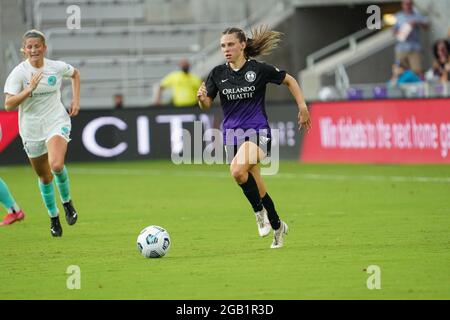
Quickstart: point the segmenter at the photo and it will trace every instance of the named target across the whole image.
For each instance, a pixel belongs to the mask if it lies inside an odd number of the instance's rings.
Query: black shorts
[[[255,134],[254,136],[246,137],[245,138],[245,139],[241,141],[236,144],[230,145],[225,145],[226,161],[227,164],[230,164],[240,148],[244,142],[249,141],[256,143],[266,155],[266,157],[270,157],[271,149],[271,144],[272,140],[270,136],[265,135]]]

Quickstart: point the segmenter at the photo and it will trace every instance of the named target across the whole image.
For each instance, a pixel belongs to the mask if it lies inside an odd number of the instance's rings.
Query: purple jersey
[[[211,71],[206,81],[206,87],[209,98],[214,99],[219,92],[224,116],[222,125],[225,144],[237,144],[237,138],[233,136],[232,142],[228,134],[232,129],[237,136],[246,131],[266,132],[266,135],[270,137],[270,129],[265,109],[265,95],[267,83],[274,83],[280,85],[284,80],[286,75],[286,71],[281,71],[273,66],[254,60],[247,60],[245,64],[238,71],[234,71],[228,64],[219,65]]]

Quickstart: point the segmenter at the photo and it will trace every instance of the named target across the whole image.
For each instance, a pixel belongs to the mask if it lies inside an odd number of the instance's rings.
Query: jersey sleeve
[[[274,66],[265,63],[261,63],[261,69],[264,77],[266,81],[266,83],[273,83],[279,85],[283,82],[286,76],[286,71],[282,70],[279,69]]]
[[[62,61],[60,61],[59,64],[60,71],[62,75],[63,78],[67,78],[72,77],[73,74],[75,70],[75,68],[71,65]]]
[[[16,67],[9,75],[6,80],[4,88],[4,93],[7,94],[15,95],[19,93],[23,90],[22,85],[23,87],[23,82],[22,75]]]
[[[205,84],[207,92],[207,96],[213,99],[217,96],[218,90],[218,88],[214,80],[214,76],[215,70],[213,69],[208,76],[206,81]]]

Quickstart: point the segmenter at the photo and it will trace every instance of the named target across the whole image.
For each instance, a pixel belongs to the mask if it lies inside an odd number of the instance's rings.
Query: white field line
[[[286,179],[322,180],[325,181],[357,181],[380,182],[399,182],[434,183],[439,183],[450,184],[450,177],[437,177],[417,176],[413,177],[403,176],[393,176],[357,175],[322,174],[308,173],[300,174],[288,173],[279,173],[275,175],[265,176],[265,178]],[[190,170],[182,171],[178,170],[136,169],[97,168],[85,168],[80,167],[76,168],[71,168],[69,172],[76,174],[99,175],[114,175],[137,176],[160,176],[164,175],[169,176],[198,177],[225,178],[231,178],[231,177],[227,169],[223,172],[214,171]]]

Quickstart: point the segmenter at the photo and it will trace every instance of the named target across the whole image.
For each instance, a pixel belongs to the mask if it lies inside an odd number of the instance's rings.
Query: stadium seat
[[[350,100],[356,100],[363,99],[363,90],[358,88],[349,88],[347,91],[347,99]]]
[[[386,86],[375,86],[373,89],[373,98],[378,99],[384,99],[388,97],[387,90]]]

